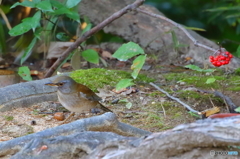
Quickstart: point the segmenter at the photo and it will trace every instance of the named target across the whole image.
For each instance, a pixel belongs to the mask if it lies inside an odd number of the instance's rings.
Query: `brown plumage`
[[[82,113],[91,111],[93,109],[100,109],[105,112],[112,112],[112,111],[104,106],[100,103],[98,102],[102,99],[100,97],[96,95],[93,91],[86,86],[78,83],[68,76],[58,76],[52,83],[48,83],[44,85],[55,86],[59,87],[58,88],[57,95],[58,93],[58,98],[61,104],[67,109],[72,112],[75,112]]]

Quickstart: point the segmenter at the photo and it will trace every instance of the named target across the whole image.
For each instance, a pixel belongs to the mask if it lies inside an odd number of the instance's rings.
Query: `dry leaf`
[[[213,108],[205,110],[199,113],[202,115],[205,115],[205,117],[209,117],[210,115],[215,114],[219,112],[220,112],[220,111],[219,107],[213,107]]]
[[[102,51],[101,56],[102,58],[106,60],[109,59],[116,59],[114,58],[113,58],[111,53],[107,51]]]
[[[64,51],[70,46],[74,43],[72,42],[51,42],[49,47],[48,52],[47,59],[57,58],[61,56]]]

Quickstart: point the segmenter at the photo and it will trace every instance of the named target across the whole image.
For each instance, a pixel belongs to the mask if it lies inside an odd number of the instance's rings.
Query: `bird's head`
[[[47,83],[44,85],[52,86],[56,86],[60,92],[66,94],[75,92],[76,87],[77,88],[76,86],[77,84],[71,77],[67,76],[58,76],[53,82]]]

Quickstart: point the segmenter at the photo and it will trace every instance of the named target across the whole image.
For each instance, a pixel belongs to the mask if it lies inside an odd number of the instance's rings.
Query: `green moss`
[[[204,99],[208,100],[210,99],[208,98],[213,96],[211,94],[207,94],[203,95],[204,94],[194,91],[190,91],[186,90],[188,91],[180,91],[179,96],[180,98],[184,99],[188,98],[199,99]]]
[[[73,72],[70,76],[75,80],[80,83],[85,85],[92,89],[93,91],[97,91],[97,88],[102,88],[106,85],[111,86],[115,86],[121,79],[132,78],[131,75],[131,73],[125,71],[115,70],[108,70],[101,68],[91,68],[93,69],[82,70],[78,70]],[[155,79],[149,78],[146,75],[140,74],[136,80],[134,81],[137,82],[153,82],[154,80]]]
[[[240,75],[240,68],[238,68],[234,71],[236,75]]]
[[[228,90],[235,91],[240,91],[240,86],[238,86],[234,87],[228,88]]]
[[[208,75],[207,77],[205,73],[201,73],[194,71],[178,73],[171,73],[165,74],[163,75],[169,83],[174,83],[174,84],[180,81],[186,83],[186,85],[192,85],[200,89],[217,89],[215,90],[222,89],[232,91],[239,91],[240,89],[240,79],[239,75],[232,75],[234,74],[228,75],[224,75],[222,71],[223,70],[217,70],[210,76]],[[205,82],[210,78],[215,78],[216,80],[215,82],[208,84]],[[240,74],[240,68],[236,70],[235,71],[236,74]]]
[[[11,121],[15,118],[12,116],[4,116],[5,120],[10,121]]]
[[[158,91],[157,92],[153,92],[145,95],[149,96],[154,97],[156,96],[163,95],[163,93]]]

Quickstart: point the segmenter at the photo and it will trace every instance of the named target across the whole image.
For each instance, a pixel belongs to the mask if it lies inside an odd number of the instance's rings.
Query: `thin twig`
[[[163,102],[161,100],[161,106],[163,110],[164,116],[166,119],[166,113],[165,109],[163,105]]]
[[[167,92],[162,89],[153,83],[151,81],[150,84],[151,85],[157,89],[158,90],[165,94],[171,99],[176,101],[182,105],[190,111],[194,113],[199,113],[199,111],[197,111],[192,108],[188,105],[183,102],[178,98],[172,96]]]
[[[171,20],[164,16],[156,14],[146,11],[143,10],[139,8],[136,8],[136,12],[137,11],[150,16],[153,17],[161,19],[170,23],[178,28],[184,32],[189,39],[193,42],[195,46],[198,46],[214,52],[215,53],[219,51],[219,49],[214,49],[210,47],[200,43],[186,30],[183,26]],[[220,48],[224,50],[223,51],[226,49],[222,48]]]
[[[8,19],[5,14],[0,7],[0,13],[5,22],[8,29],[11,30],[12,28],[8,20]],[[1,3],[0,2],[0,4],[1,4]]]
[[[78,48],[79,45],[91,36],[102,29],[107,25],[111,23],[113,21],[125,14],[130,10],[134,10],[135,9],[142,4],[145,0],[136,0],[135,2],[129,5],[128,5],[122,9],[117,12],[116,12],[109,17],[93,28],[84,34],[73,43],[67,50],[63,52],[62,57],[61,55],[58,59],[52,66],[45,75],[45,79],[47,77],[50,77],[58,67],[71,52],[77,48]]]

